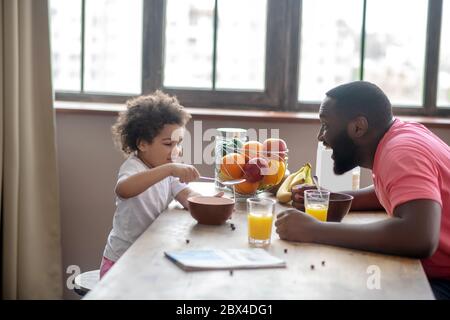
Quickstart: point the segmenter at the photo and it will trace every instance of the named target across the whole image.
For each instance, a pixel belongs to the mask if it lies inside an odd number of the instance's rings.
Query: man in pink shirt
[[[362,81],[358,81],[339,86],[327,92],[319,112],[321,127],[317,138],[333,150],[334,170],[336,174],[342,174],[357,166],[372,169],[374,185],[358,191],[346,192],[354,196],[351,210],[370,210],[385,209],[392,218],[377,222],[363,225],[321,222],[299,210],[288,210],[279,214],[275,224],[280,238],[285,240],[320,243],[389,254],[420,258],[436,298],[443,299],[450,299],[450,147],[419,123],[404,122],[393,117],[391,105],[385,94],[376,85]]]

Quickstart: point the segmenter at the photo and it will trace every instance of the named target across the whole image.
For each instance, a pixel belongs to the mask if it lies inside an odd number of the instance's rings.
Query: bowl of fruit
[[[280,184],[285,175],[288,163],[288,150],[286,142],[281,139],[269,138],[262,143],[257,141],[249,141],[236,148],[230,152],[223,155],[221,159],[218,168],[217,179],[224,181],[244,178],[246,181],[238,184],[234,186],[236,198],[246,198],[251,197],[258,193],[266,191]]]

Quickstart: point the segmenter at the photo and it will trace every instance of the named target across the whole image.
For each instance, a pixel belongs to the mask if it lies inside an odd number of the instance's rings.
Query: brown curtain
[[[55,122],[52,93],[49,21],[49,13],[47,0],[0,0],[0,130],[1,220],[1,294],[3,299],[58,299],[62,297],[62,275],[60,226],[55,139]]]

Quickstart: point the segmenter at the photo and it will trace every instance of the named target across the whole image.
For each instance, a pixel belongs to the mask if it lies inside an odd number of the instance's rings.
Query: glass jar
[[[221,167],[223,163],[226,156],[231,157],[234,156],[230,154],[238,154],[241,152],[243,144],[247,141],[247,130],[240,128],[217,128],[217,134],[215,138],[215,175],[216,183],[215,181],[216,188],[223,190],[226,189],[231,190],[231,187],[225,187],[217,181],[229,180],[236,179],[221,171]],[[244,164],[238,163],[240,170]]]

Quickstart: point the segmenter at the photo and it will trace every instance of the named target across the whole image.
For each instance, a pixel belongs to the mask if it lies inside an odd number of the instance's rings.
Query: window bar
[[[216,86],[216,72],[217,52],[217,37],[218,17],[218,0],[215,0],[214,9],[213,30],[213,54],[212,58],[213,62],[212,77],[212,89],[215,90]]]
[[[84,66],[85,54],[85,20],[86,6],[85,0],[82,0],[81,5],[82,5],[81,12],[81,46],[80,67],[80,91],[84,93],[84,72],[85,64]]]
[[[143,0],[143,32],[142,49],[142,76],[141,87],[142,93],[149,93],[162,88],[164,81],[164,49],[165,42],[164,37],[165,30],[166,8],[167,1],[163,0]]]
[[[425,57],[424,83],[423,88],[423,103],[425,110],[425,114],[431,115],[437,112],[437,97],[438,83],[439,61],[440,44],[442,23],[443,0],[429,0],[428,4],[427,23]]]
[[[367,0],[363,0],[363,10],[362,21],[361,38],[360,59],[360,65],[359,80],[364,80],[364,69],[365,49],[365,44],[366,18],[367,4]]]

